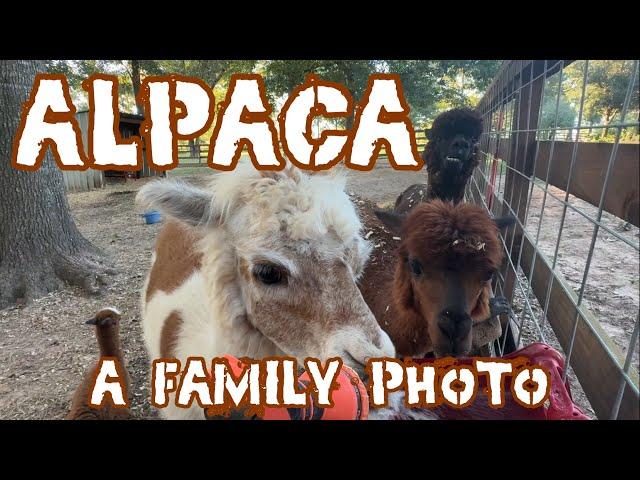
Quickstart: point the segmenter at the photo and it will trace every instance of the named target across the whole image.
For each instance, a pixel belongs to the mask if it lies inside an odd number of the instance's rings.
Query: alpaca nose
[[[327,357],[339,356],[345,364],[355,370],[362,379],[366,378],[365,366],[371,358],[395,357],[395,348],[388,334],[378,327],[377,331],[372,332],[372,337],[361,331],[353,329],[345,329],[338,332],[334,337],[335,342],[330,347],[329,354]]]
[[[456,139],[455,139],[452,146],[457,149],[460,150],[465,150],[469,149],[470,145],[468,141],[466,139],[462,138],[458,138]]]
[[[454,309],[449,308],[443,310],[440,314],[437,324],[441,331],[452,341],[459,341],[465,339],[470,332],[472,324],[472,321],[470,316],[464,312],[459,312]]]

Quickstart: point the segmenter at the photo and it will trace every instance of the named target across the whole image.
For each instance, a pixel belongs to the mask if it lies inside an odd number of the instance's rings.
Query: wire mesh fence
[[[494,291],[512,301],[512,313],[502,318],[503,335],[496,346],[497,353],[504,354],[532,341],[543,341],[564,351],[567,360],[564,374],[578,393],[577,402],[600,418],[638,418],[639,240],[638,61],[517,60],[505,62],[479,105],[484,124],[484,132],[480,141],[481,162],[467,189],[467,200],[483,205],[495,215],[513,214],[518,220],[502,237],[505,259],[503,268],[494,282]]]
[[[495,215],[513,214],[518,221],[502,237],[505,261],[493,284],[495,293],[509,298],[513,310],[501,319],[504,332],[494,349],[499,356],[535,341],[543,341],[566,353],[566,375],[578,404],[597,418],[639,418],[638,376],[639,284],[640,165],[639,138],[638,61],[517,60],[505,62],[478,106],[483,117],[484,131],[480,141],[481,162],[466,190],[467,200],[484,206]],[[179,145],[180,166],[206,166],[208,142]],[[415,132],[421,152],[426,142],[423,129]]]

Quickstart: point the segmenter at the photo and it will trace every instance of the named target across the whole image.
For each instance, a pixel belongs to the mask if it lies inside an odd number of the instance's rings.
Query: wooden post
[[[526,212],[530,183],[528,179],[533,173],[536,147],[536,132],[544,84],[544,75],[540,75],[544,70],[544,61],[535,61],[523,66],[520,72],[520,85],[524,85],[515,101],[515,122],[512,122],[512,130],[517,130],[511,134],[511,154],[509,158],[503,159],[511,167],[506,170],[504,197],[503,215],[511,214],[508,205],[521,223],[525,223]],[[522,244],[523,230],[521,226],[517,224],[509,228],[505,235],[505,244],[510,250],[508,254],[512,264],[517,268]],[[505,279],[504,294],[508,301],[512,302],[517,279],[517,273],[505,258],[504,271],[506,271]],[[504,346],[508,350],[514,350],[518,348],[512,334]],[[501,318],[504,333],[509,318],[504,314]]]

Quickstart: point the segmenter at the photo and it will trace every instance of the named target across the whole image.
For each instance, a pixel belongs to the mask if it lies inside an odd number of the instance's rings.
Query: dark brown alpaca
[[[70,411],[66,418],[72,420],[122,420],[132,418],[128,408],[115,408],[107,402],[102,409],[94,409],[89,407],[89,394],[95,378],[98,363],[87,371],[82,381],[75,391],[72,401]],[[116,309],[107,308],[100,311],[91,319],[85,323],[95,325],[95,329],[101,357],[116,357],[124,372],[126,385],[125,397],[129,392],[130,380],[124,364],[124,358],[120,342],[119,332],[120,314]]]
[[[375,212],[378,217],[401,240],[396,242],[397,254],[378,257],[366,268],[361,283],[361,293],[383,329],[390,335],[399,356],[421,357],[432,351],[438,356],[463,356],[470,352],[472,345],[472,325],[493,316],[489,297],[491,277],[500,265],[503,256],[498,230],[512,223],[513,217],[491,219],[483,208],[469,204],[456,204],[435,200],[417,205],[407,216],[386,212]]]
[[[423,153],[423,157],[428,174],[428,184],[415,184],[407,188],[395,201],[394,213],[405,214],[418,203],[434,199],[449,200],[458,203],[464,199],[464,191],[474,169],[479,163],[477,148],[477,143],[482,131],[482,119],[476,111],[467,108],[451,109],[439,115],[435,120],[431,129],[426,131],[428,142]]]

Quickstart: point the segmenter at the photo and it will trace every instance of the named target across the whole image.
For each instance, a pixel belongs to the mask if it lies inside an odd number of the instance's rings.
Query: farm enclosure
[[[498,348],[501,353],[515,348],[522,342],[545,341],[562,349],[598,418],[638,418],[638,201],[638,140],[622,143],[638,133],[638,61],[630,61],[619,112],[614,122],[598,123],[588,118],[589,88],[595,69],[590,61],[506,61],[479,105],[485,128],[480,144],[483,159],[468,188],[468,199],[484,206],[496,214],[513,214],[518,220],[503,238],[507,260],[493,287],[512,301],[514,309],[509,318],[503,318],[504,335]],[[562,78],[578,78],[575,116],[561,114],[561,105],[568,103],[566,85]],[[586,141],[588,132],[603,131],[605,142]],[[625,308],[615,308],[613,297],[625,298]],[[628,275],[620,274],[628,266]],[[615,285],[606,279],[615,278]]]
[[[496,347],[499,352],[508,352],[520,345],[543,339],[569,356],[571,368],[567,371],[578,405],[598,418],[638,418],[638,175],[637,110],[634,95],[638,86],[637,63],[632,61],[621,112],[605,125],[587,117],[591,74],[595,62],[555,61],[512,61],[505,64],[480,105],[485,121],[485,132],[481,140],[482,162],[467,192],[467,198],[498,214],[511,213],[519,217],[518,225],[507,232],[503,245],[508,257],[493,289],[512,298],[513,312],[503,320],[505,333]],[[140,329],[137,292],[141,288],[158,225],[143,225],[133,207],[133,196],[145,179],[69,196],[74,217],[84,235],[115,259],[120,272],[103,298],[87,298],[71,287],[33,302],[0,311],[0,405],[4,418],[62,418],[73,390],[86,366],[96,357],[92,332],[81,323],[105,304],[116,304],[124,311],[123,331],[125,354],[134,382],[132,391],[135,416],[146,418],[155,416],[149,406],[148,363]],[[383,158],[372,172],[352,172],[347,189],[385,208],[408,185],[426,181],[426,173],[394,171]],[[170,173],[200,184],[213,170],[192,165],[202,162],[204,145],[182,147],[185,167]],[[574,116],[566,115],[565,80],[577,78],[584,78],[573,91]],[[424,145],[423,132],[417,132],[420,146]]]

